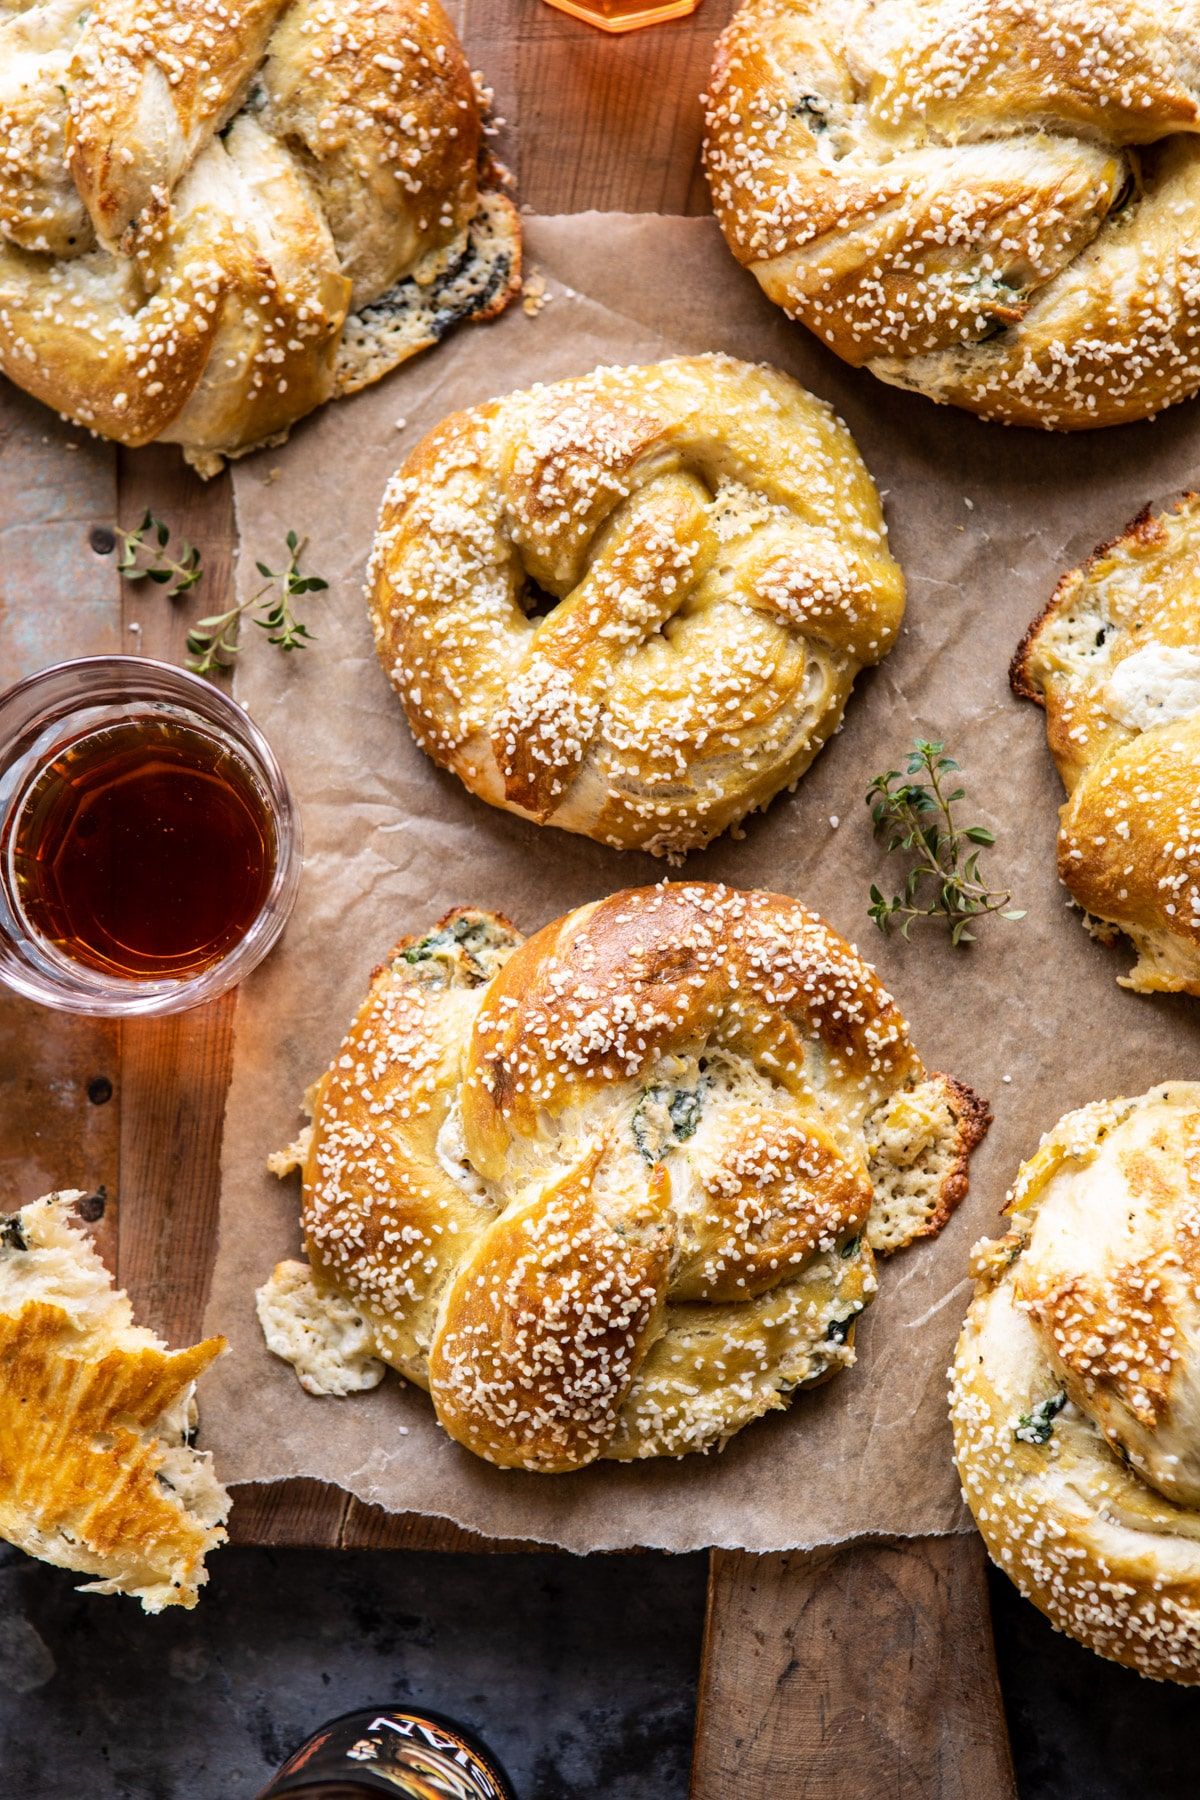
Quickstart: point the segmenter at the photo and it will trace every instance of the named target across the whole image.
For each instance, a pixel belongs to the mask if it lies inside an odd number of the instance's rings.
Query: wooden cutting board
[[[1014,1800],[1015,1789],[994,1660],[981,1544],[971,1536],[762,1557],[712,1553],[692,1788],[694,1800]],[[66,1018],[0,996],[0,1205],[18,1204],[54,1187],[77,1186],[105,1197],[99,1242],[144,1320],[178,1343],[199,1332],[214,1242],[222,1113],[229,1072],[236,997],[178,1019],[114,1025]],[[118,650],[183,661],[190,607],[117,577],[111,527],[137,523],[147,506],[202,549],[207,578],[190,614],[208,610],[228,586],[234,544],[229,480],[201,484],[171,451],[126,452],[95,444],[5,388],[0,395],[0,659],[6,680],[65,656]],[[707,211],[699,158],[701,93],[728,0],[707,0],[693,18],[621,37],[606,37],[534,0],[466,0],[459,23],[471,59],[495,89],[501,152],[513,170],[520,203],[537,211]],[[443,1521],[390,1516],[315,1482],[295,1482],[238,1494],[231,1529],[240,1543],[454,1550],[489,1546]]]

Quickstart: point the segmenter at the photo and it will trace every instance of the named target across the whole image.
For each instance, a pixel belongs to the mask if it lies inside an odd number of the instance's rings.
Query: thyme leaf
[[[244,614],[268,634],[268,641],[285,652],[306,647],[317,640],[295,613],[293,602],[301,596],[327,590],[328,582],[317,575],[301,575],[300,566],[308,541],[299,539],[293,530],[286,534],[287,561],[277,572],[261,561],[255,562],[264,584],[246,599],[223,612],[199,619],[188,634],[189,668],[201,675],[229,667],[240,649],[236,627]]]
[[[327,590],[329,582],[318,576],[301,573],[300,563],[308,544],[289,529],[285,539],[287,556],[282,569],[273,570],[261,560],[255,564],[264,582],[250,597],[223,611],[198,619],[187,634],[188,668],[204,676],[230,667],[239,650],[238,625],[243,613],[268,634],[268,641],[285,652],[306,647],[316,639],[296,614],[294,602],[301,597]],[[181,538],[176,555],[169,552],[171,530],[149,510],[134,530],[117,530],[118,572],[130,582],[145,580],[167,589],[166,597],[173,600],[196,586],[203,574],[200,550]]]
[[[866,795],[875,833],[888,854],[899,853],[909,862],[900,891],[889,896],[872,883],[868,914],[884,934],[895,928],[907,939],[915,921],[933,919],[949,927],[951,945],[956,947],[974,940],[971,922],[994,912],[1011,921],[1024,917],[1024,911],[1010,908],[1011,893],[989,888],[980,868],[981,850],[993,846],[995,837],[984,825],[959,825],[953,808],[966,797],[964,788],[953,781],[961,766],[946,754],[942,742],[916,740],[903,770],[889,770],[873,778]]]
[[[122,577],[131,582],[145,580],[168,589],[166,597],[172,600],[197,585],[202,575],[201,556],[198,549],[181,538],[177,555],[168,555],[171,533],[167,525],[147,509],[139,526],[129,531],[118,529],[117,538],[119,549],[117,568]]]

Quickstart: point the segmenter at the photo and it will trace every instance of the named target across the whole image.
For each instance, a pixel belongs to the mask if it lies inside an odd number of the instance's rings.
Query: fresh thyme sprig
[[[255,564],[265,583],[250,596],[222,613],[199,619],[188,634],[189,668],[201,675],[230,666],[239,649],[237,626],[243,614],[249,614],[255,624],[268,632],[268,641],[284,651],[304,648],[316,639],[295,615],[292,602],[300,596],[328,589],[328,582],[321,577],[301,575],[299,567],[308,539],[299,540],[294,530],[286,534],[287,564],[278,572],[259,561]]]
[[[276,572],[260,561],[255,564],[265,583],[247,599],[222,612],[199,619],[188,633],[189,668],[200,675],[229,668],[239,648],[236,626],[244,613],[268,633],[268,641],[284,651],[303,648],[315,638],[294,613],[293,602],[301,596],[327,589],[329,583],[319,576],[300,575],[300,562],[308,543],[289,530],[285,539],[288,556],[285,567]],[[128,581],[147,579],[168,589],[166,597],[173,600],[196,586],[203,574],[200,551],[181,539],[177,558],[167,554],[172,532],[148,508],[137,529],[117,532],[119,573]]]
[[[133,531],[118,531],[117,536],[120,549],[117,566],[119,573],[130,582],[147,579],[157,585],[170,587],[166,598],[174,598],[196,586],[202,575],[200,551],[185,540],[180,541],[178,557],[168,556],[167,549],[171,535],[168,526],[147,509],[139,526]]]
[[[896,924],[906,939],[915,920],[938,919],[949,925],[952,946],[972,941],[971,921],[995,912],[1012,921],[1024,917],[1023,911],[1009,908],[1010,893],[989,889],[979,870],[981,848],[993,845],[995,836],[982,825],[963,827],[956,822],[952,808],[966,796],[961,785],[949,792],[949,778],[959,772],[959,764],[945,754],[944,743],[916,740],[904,771],[890,770],[873,778],[866,796],[877,835],[889,853],[903,852],[913,858],[901,891],[888,899],[875,884],[871,886],[869,916],[885,934]]]

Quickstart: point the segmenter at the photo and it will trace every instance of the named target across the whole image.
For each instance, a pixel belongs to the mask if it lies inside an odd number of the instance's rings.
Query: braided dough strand
[[[443,1427],[464,1446],[498,1464],[546,1472],[716,1446],[793,1392],[853,1362],[853,1321],[875,1294],[874,1248],[891,1249],[938,1229],[964,1191],[968,1154],[986,1126],[986,1109],[958,1084],[923,1070],[895,1004],[853,950],[794,900],[691,882],[618,894],[560,919],[524,943],[497,915],[460,910],[421,940],[405,940],[381,970],[344,1044],[314,1091],[312,1133],[279,1168],[303,1167],[305,1239],[312,1272],[285,1263],[263,1290],[261,1310],[272,1347],[296,1362],[308,1387],[334,1393],[370,1383],[329,1356],[315,1368],[311,1325],[332,1294],[375,1352],[429,1392]],[[299,1294],[295,1331],[287,1329],[288,1297]]]
[[[177,441],[200,471],[285,433],[294,420],[324,400],[363,386],[442,335],[458,317],[488,317],[508,302],[519,276],[519,234],[512,206],[487,188],[497,176],[483,157],[479,101],[459,45],[435,0],[96,0],[89,8],[38,0],[0,23],[0,369],[31,392],[92,429],[127,443]]]
[[[593,375],[520,393],[452,417],[420,444],[387,488],[368,581],[378,651],[422,748],[488,802],[616,845],[673,854],[701,845],[800,776],[838,723],[858,668],[882,659],[896,638],[903,610],[903,577],[888,551],[879,497],[845,429],[829,410],[780,373],[715,355]]]
[[[1097,936],[1127,935],[1139,956],[1123,984],[1142,992],[1200,993],[1200,499],[1190,494],[1161,516],[1144,510],[1120,535],[1062,578],[1047,610],[1032,626],[1014,658],[1011,683],[1019,694],[1045,707],[1049,746],[1069,795],[1062,810],[1058,844],[1058,872]]]
[[[976,1246],[972,1261],[977,1284],[951,1370],[951,1419],[966,1498],[993,1558],[1055,1625],[1102,1654],[1158,1679],[1200,1681],[1200,1215],[1200,1086],[1168,1083],[1135,1099],[1102,1102],[1064,1116],[1020,1172],[1009,1202],[1013,1228],[1005,1238]]]
[[[1200,9],[1193,0],[1161,9],[1121,0],[766,0],[748,0],[720,40],[708,98],[706,161],[717,216],[736,255],[775,300],[848,361],[899,385],[1007,422],[1077,429],[1144,417],[1200,386],[1200,277],[1196,247],[1200,213]]]

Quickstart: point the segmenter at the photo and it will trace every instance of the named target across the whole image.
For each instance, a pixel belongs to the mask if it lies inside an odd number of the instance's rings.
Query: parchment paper
[[[1161,500],[1195,477],[1196,406],[1175,408],[1155,423],[1068,438],[983,424],[848,370],[775,311],[731,260],[712,221],[603,215],[528,221],[529,262],[545,275],[549,300],[536,318],[517,308],[490,327],[468,329],[359,399],[331,407],[234,472],[244,582],[293,527],[311,538],[307,566],[332,581],[331,594],[309,612],[319,645],[285,660],[256,640],[241,655],[238,692],[278,750],[301,803],[308,852],[299,905],[281,946],[242,991],[226,1133],[220,1242],[207,1323],[234,1347],[205,1383],[202,1437],[231,1483],[313,1475],[392,1509],[439,1514],[477,1531],[584,1550],[634,1546],[784,1549],[875,1533],[932,1534],[965,1528],[945,1419],[945,1369],[968,1294],[966,1251],[996,1220],[1015,1166],[1067,1107],[1198,1073],[1200,1013],[1194,1002],[1133,996],[1115,985],[1129,961],[1088,939],[1054,877],[1054,839],[1061,794],[1037,710],[1010,697],[1005,672],[1016,643],[1066,567],[1122,526],[1146,499]],[[909,578],[908,616],[899,645],[880,670],[861,678],[844,726],[794,794],[687,864],[687,873],[798,894],[859,945],[896,993],[926,1064],[958,1074],[993,1102],[996,1124],[974,1164],[971,1195],[939,1239],[893,1258],[858,1333],[858,1366],[738,1435],[722,1454],[545,1477],[494,1470],[457,1447],[437,1428],[427,1396],[396,1378],[355,1399],[310,1398],[262,1344],[252,1297],[278,1258],[299,1252],[298,1185],[265,1175],[265,1156],[295,1135],[300,1094],[326,1063],[365,990],[369,970],[397,938],[464,901],[502,909],[528,930],[582,901],[665,875],[663,865],[517,820],[479,803],[419,753],[374,655],[360,585],[382,488],[401,456],[448,411],[538,380],[703,348],[770,360],[837,405],[885,494],[893,546]],[[986,871],[1029,910],[1022,923],[986,922],[976,948],[954,953],[939,932],[905,943],[881,938],[865,914],[870,881],[889,883],[862,798],[871,775],[901,758],[915,733],[944,738],[965,767],[973,811],[997,830]]]

